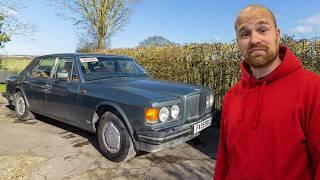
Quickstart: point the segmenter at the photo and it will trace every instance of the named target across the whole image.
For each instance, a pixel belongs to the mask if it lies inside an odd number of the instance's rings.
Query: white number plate
[[[212,121],[212,118],[211,117],[199,123],[194,125],[194,134],[201,131],[206,128],[210,126]]]

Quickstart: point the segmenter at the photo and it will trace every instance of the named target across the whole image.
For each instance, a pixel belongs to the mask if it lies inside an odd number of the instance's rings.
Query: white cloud
[[[291,29],[290,28],[290,32],[305,34],[307,33],[316,32],[320,31],[320,14],[316,14],[316,15],[311,16],[304,19],[299,20],[298,23],[301,24],[296,27]]]
[[[311,26],[305,25],[307,26],[298,26],[290,30],[290,32],[298,33],[302,33],[302,34],[314,32],[314,28]]]
[[[305,19],[299,20],[300,25],[301,24],[315,25],[317,25],[315,26],[320,25],[320,14],[318,14],[313,16],[312,16]]]
[[[17,15],[17,11],[10,9],[8,10],[6,15],[11,16],[16,16]]]

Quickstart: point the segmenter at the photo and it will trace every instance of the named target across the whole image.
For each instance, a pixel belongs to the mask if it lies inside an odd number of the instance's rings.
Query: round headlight
[[[210,107],[210,96],[206,96],[206,109]]]
[[[209,104],[211,108],[213,106],[214,98],[213,100],[213,95],[210,95],[210,99]]]
[[[164,107],[160,109],[159,116],[160,121],[163,122],[167,121],[169,117],[170,113],[169,114],[169,109],[166,107]]]
[[[177,119],[179,116],[180,110],[178,105],[173,105],[171,108],[171,116],[173,119]]]

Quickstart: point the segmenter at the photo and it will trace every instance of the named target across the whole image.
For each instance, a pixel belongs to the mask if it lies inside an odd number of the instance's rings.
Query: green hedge
[[[228,44],[216,43],[214,44],[192,44],[181,46],[150,47],[144,48],[113,49],[101,51],[97,51],[97,53],[103,53],[129,56],[134,58],[157,79],[178,81],[188,83],[202,85],[210,88],[214,92],[215,98],[215,107],[220,108],[223,97],[229,88],[236,82],[237,82],[240,76],[239,60],[241,56],[238,48],[236,44]],[[286,36],[282,38],[282,42],[288,45],[293,51],[302,61],[305,67],[305,68],[317,73],[320,73],[320,42],[318,41],[307,40],[295,41],[292,37]]]

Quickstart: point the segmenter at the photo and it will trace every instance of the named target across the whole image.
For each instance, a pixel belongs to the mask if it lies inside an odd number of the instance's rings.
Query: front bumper
[[[207,119],[211,118],[211,124],[213,123],[212,121],[216,118],[212,116],[216,113],[211,113],[206,115],[200,119],[196,121],[191,121],[193,122],[183,124],[179,126],[174,127],[162,130],[149,130],[137,131],[136,134],[136,148],[139,150],[150,152],[154,152],[183,143],[187,141],[192,139],[200,134],[200,132],[194,133],[194,125],[198,123]]]

